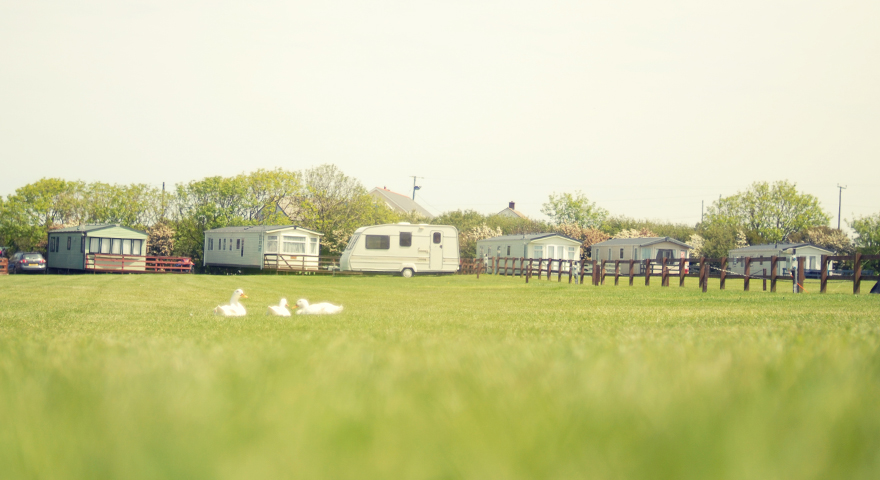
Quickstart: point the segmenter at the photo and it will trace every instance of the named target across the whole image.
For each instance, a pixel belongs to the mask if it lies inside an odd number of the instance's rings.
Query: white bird
[[[296,308],[298,308],[295,314],[333,314],[341,312],[343,310],[343,306],[339,306],[328,303],[318,303],[311,306],[308,301],[304,299],[301,299],[296,302]]]
[[[291,314],[287,308],[289,305],[286,299],[282,298],[277,306],[269,306],[266,313],[268,315],[289,317]]]
[[[215,315],[228,316],[245,316],[246,312],[245,307],[238,300],[242,298],[249,298],[245,294],[242,289],[236,289],[232,294],[229,305],[222,305],[215,307],[214,312]]]

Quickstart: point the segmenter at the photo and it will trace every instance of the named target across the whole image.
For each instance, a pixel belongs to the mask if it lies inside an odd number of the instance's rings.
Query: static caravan
[[[410,277],[415,273],[452,273],[457,271],[460,265],[460,259],[457,227],[452,226],[402,223],[361,227],[355,231],[342,255],[340,262],[341,269],[351,271],[400,273],[405,277]]]
[[[47,265],[48,269],[71,270],[88,270],[129,271],[134,272],[146,270],[145,258],[148,236],[146,232],[114,224],[94,224],[50,230],[48,234],[48,254]],[[94,262],[97,254],[101,255],[102,261]]]
[[[296,226],[244,226],[212,229],[205,232],[203,263],[204,267],[224,267],[258,269],[307,270],[317,270],[319,263],[320,241],[322,234]]]
[[[687,259],[691,246],[671,237],[637,237],[612,239],[593,244],[591,248],[591,259],[598,261],[606,261],[606,268],[613,269],[614,261],[620,260],[620,273],[629,275],[629,260],[634,260],[638,262],[642,262],[647,259],[655,260],[657,265],[665,257],[671,271],[677,273],[677,267],[679,259]],[[644,264],[640,263],[636,273],[644,274]]]
[[[563,235],[552,233],[541,233],[497,236],[477,241],[476,250],[477,257],[486,260],[491,257],[498,258],[549,259],[556,260],[561,260],[563,271],[568,271],[568,260],[580,261],[582,242]],[[551,268],[555,269],[559,268],[559,263],[551,263]]]
[[[775,256],[779,257],[777,264],[777,275],[788,276],[790,270],[797,267],[797,257],[805,257],[804,269],[807,274],[818,274],[821,269],[821,255],[835,255],[832,251],[806,243],[777,243],[775,244],[754,245],[729,251],[729,258],[728,269],[738,274],[743,274],[745,269],[745,258],[770,257]],[[762,275],[764,270],[771,270],[770,261],[764,262],[752,262],[750,268],[750,275]]]

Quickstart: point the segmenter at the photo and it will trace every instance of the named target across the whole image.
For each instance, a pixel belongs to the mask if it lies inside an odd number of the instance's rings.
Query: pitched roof
[[[640,247],[644,247],[656,244],[658,243],[669,242],[691,249],[693,247],[671,237],[637,237],[635,238],[629,238],[611,239],[601,242],[593,244],[592,246],[604,246],[627,245],[635,245]]]
[[[89,232],[111,228],[120,228],[146,235],[146,232],[129,227],[123,226],[119,224],[86,224],[82,225],[67,227],[51,230],[47,233],[59,233],[82,232]]]
[[[529,219],[526,215],[519,211],[515,209],[508,207],[497,213],[499,214],[496,215],[513,216],[518,217],[524,219]]]
[[[498,241],[509,241],[526,240],[529,242],[540,239],[554,236],[574,241],[574,242],[581,243],[580,241],[567,236],[552,232],[547,233],[521,234],[507,235],[492,237],[480,240],[481,241],[485,240]]]
[[[301,227],[292,225],[276,226],[254,225],[256,226],[240,226],[224,227],[208,230],[205,232],[222,233],[233,233],[256,232],[263,233],[284,230],[298,230],[322,236],[323,234]]]
[[[375,187],[369,194],[383,201],[393,210],[402,213],[410,213],[414,211],[425,218],[431,219],[435,217],[428,211],[409,197],[389,190],[384,188]]]
[[[745,247],[730,250],[729,253],[745,253],[770,250],[773,251],[782,251],[795,248],[808,247],[812,247],[829,253],[833,253],[831,250],[808,243],[776,243],[774,244],[770,244],[752,245]]]

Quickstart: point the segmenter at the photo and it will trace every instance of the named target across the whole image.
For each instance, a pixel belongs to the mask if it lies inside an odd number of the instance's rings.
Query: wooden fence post
[[[800,256],[802,257],[798,257],[798,275],[799,293],[804,292],[805,277],[805,273],[804,269],[806,257]]]
[[[680,287],[684,287],[685,277],[685,260],[682,256],[679,261],[679,285]]]
[[[771,272],[770,276],[771,280],[771,292],[776,293],[777,270],[778,270],[778,257],[774,255],[775,256],[771,256]]]
[[[706,293],[708,288],[708,268],[707,261],[706,257],[702,257],[700,264],[701,265],[700,274],[702,290],[703,293]]]
[[[592,285],[594,286],[598,286],[598,271],[597,262],[596,260],[592,260],[591,264],[592,268]]]
[[[604,285],[605,281],[606,271],[606,260],[602,260],[601,263],[599,280],[601,285]]]
[[[861,261],[862,254],[857,252],[855,255],[854,267],[853,294],[860,294],[860,286],[861,278],[862,274]]]
[[[579,285],[583,285],[583,281],[585,272],[585,262],[582,258],[579,262]]]
[[[558,283],[561,283],[562,274],[563,266],[563,262],[561,258],[557,261],[558,265]]]
[[[821,255],[821,264],[820,287],[820,293],[825,294],[827,289],[828,266],[827,259],[827,255]]]
[[[650,264],[651,260],[649,259],[645,259],[645,286],[650,286],[651,269],[651,265]]]
[[[569,274],[568,279],[568,283],[570,284],[572,283],[573,271],[573,264],[574,266],[573,260],[569,260],[568,265],[568,270]]]
[[[767,278],[766,269],[763,269],[763,291],[766,291],[767,289]]]
[[[614,285],[617,286],[619,285],[619,280],[620,260],[615,260],[615,266],[614,281]]]
[[[661,260],[661,287],[668,287],[668,269],[666,264],[667,258],[663,257]]]
[[[728,258],[724,256],[721,260],[720,283],[720,290],[724,290],[726,286],[726,279],[728,267]]]
[[[634,282],[634,271],[635,261],[636,260],[632,259],[629,262],[629,275],[628,273],[629,281],[629,286],[633,286]]]
[[[750,271],[751,257],[745,257],[744,262],[745,260],[744,271],[744,291],[749,291],[750,281]]]

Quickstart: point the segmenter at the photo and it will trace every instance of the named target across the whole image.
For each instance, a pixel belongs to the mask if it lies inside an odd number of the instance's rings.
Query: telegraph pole
[[[421,178],[424,179],[424,177],[410,176],[414,179],[413,186],[413,191],[412,198],[414,201],[415,197],[416,190],[420,190],[421,186],[419,186],[415,183],[417,183],[417,178]]]
[[[847,186],[840,186],[838,183],[837,187],[839,188],[839,202],[838,221],[838,225],[837,229],[840,230],[841,218],[841,214],[842,194],[842,190],[847,188]]]

